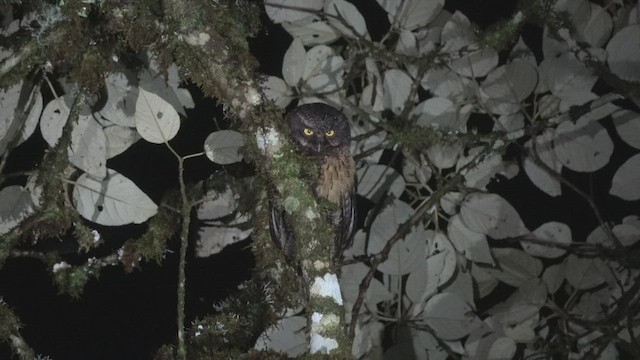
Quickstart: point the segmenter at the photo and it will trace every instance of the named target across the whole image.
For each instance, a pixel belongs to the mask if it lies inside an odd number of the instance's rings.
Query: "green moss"
[[[435,143],[440,138],[437,134],[437,130],[418,126],[413,126],[409,129],[399,129],[390,135],[391,140],[395,143],[402,144],[403,148],[413,151],[421,151]]]
[[[188,338],[190,359],[202,359],[225,358],[231,354],[239,356],[252,348],[259,335],[268,327],[276,323],[277,318],[272,311],[272,296],[269,284],[258,281],[247,281],[239,286],[239,290],[218,306],[218,314],[194,321],[188,332]]]
[[[20,329],[21,325],[18,319],[13,312],[5,302],[0,297],[0,341],[9,341],[9,337]]]
[[[92,275],[97,275],[92,271],[94,270],[84,266],[73,266],[65,268],[59,269],[53,273],[55,283],[61,293],[65,293],[76,299],[82,295],[85,286]]]
[[[479,45],[482,47],[489,47],[494,49],[497,51],[503,51],[509,49],[512,44],[515,43],[520,35],[520,30],[524,23],[524,13],[518,11],[511,19],[499,22],[487,29],[480,37]]]
[[[68,206],[67,200],[67,196],[70,192],[64,179],[64,174],[68,173],[67,169],[70,167],[67,150],[70,145],[72,124],[78,119],[78,105],[81,101],[82,95],[77,95],[71,108],[69,117],[63,129],[62,135],[54,149],[46,152],[43,160],[39,168],[38,175],[36,179],[36,185],[43,190],[40,193],[41,212],[37,216],[37,228],[32,231],[38,237],[56,237],[64,235],[71,227],[74,221],[78,220],[78,216],[76,212]]]
[[[79,244],[80,251],[87,252],[103,242],[96,240],[96,236],[100,235],[93,232],[95,231],[82,223],[82,222],[78,221],[74,223],[74,236]]]
[[[571,17],[569,13],[555,11],[554,7],[555,1],[543,0],[537,0],[530,3],[523,1],[524,5],[523,7],[527,21],[535,26],[539,26],[543,25],[547,26],[549,30],[548,34],[553,38],[559,41],[563,41],[561,37],[557,33],[562,29],[568,29],[574,32],[575,31],[571,22]]]
[[[13,351],[17,358],[24,360],[31,360],[36,358],[33,351],[24,341],[19,332],[21,325],[17,317],[4,301],[0,297],[0,343],[4,342],[10,344]]]
[[[145,259],[152,260],[159,264],[164,258],[167,242],[176,234],[180,224],[180,217],[175,213],[162,205],[155,216],[150,219],[147,230],[140,238],[128,240],[123,247],[121,257],[121,261],[126,271],[130,272],[137,267],[140,260]]]

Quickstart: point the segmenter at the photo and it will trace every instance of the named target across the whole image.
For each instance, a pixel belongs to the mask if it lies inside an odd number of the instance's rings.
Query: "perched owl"
[[[317,181],[311,185],[317,197],[326,199],[339,206],[338,210],[331,215],[331,221],[335,227],[336,237],[334,258],[340,256],[343,250],[351,244],[356,221],[356,209],[355,198],[356,190],[355,163],[350,151],[350,127],[346,116],[332,107],[322,103],[313,103],[299,106],[286,115],[286,119],[290,128],[290,137],[302,153],[313,158],[317,163],[319,172]],[[295,254],[295,242],[292,233],[285,223],[283,209],[271,206],[271,234],[273,239],[282,249],[287,260],[291,261]]]

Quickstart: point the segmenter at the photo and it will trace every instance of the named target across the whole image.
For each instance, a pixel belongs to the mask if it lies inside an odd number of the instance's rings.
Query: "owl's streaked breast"
[[[345,193],[350,192],[354,188],[355,176],[355,164],[348,148],[337,152],[335,156],[325,156],[320,166],[320,175],[316,190],[318,196],[324,198],[333,203],[338,205],[342,205]]]

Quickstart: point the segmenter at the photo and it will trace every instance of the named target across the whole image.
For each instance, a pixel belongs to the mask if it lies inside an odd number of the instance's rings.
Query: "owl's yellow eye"
[[[335,136],[336,132],[334,130],[330,130],[326,132],[325,135],[329,137],[331,137]]]
[[[314,132],[310,129],[306,128],[303,131],[304,135],[309,136],[313,135]]]

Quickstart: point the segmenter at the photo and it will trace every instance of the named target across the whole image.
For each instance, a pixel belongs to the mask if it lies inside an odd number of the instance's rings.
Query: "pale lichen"
[[[311,296],[318,296],[331,298],[336,304],[341,305],[343,304],[339,283],[336,274],[327,273],[321,278],[319,277],[315,278],[313,283],[310,289]]]
[[[256,132],[256,145],[261,152],[266,155],[270,156],[274,156],[280,152],[282,146],[282,142],[279,133],[275,128],[269,127],[267,128],[263,128]]]
[[[288,213],[292,213],[297,210],[300,206],[300,200],[292,196],[288,196],[283,202],[283,206],[286,212]]]
[[[315,354],[313,353],[329,354],[338,348],[338,343],[335,339],[323,336],[320,332],[328,327],[334,327],[340,323],[340,319],[334,314],[323,315],[317,312],[314,312],[311,317],[312,322],[311,324],[310,347],[310,353]]]

